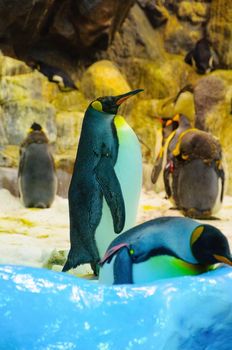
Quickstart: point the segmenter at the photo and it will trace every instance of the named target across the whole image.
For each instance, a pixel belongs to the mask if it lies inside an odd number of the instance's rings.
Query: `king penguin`
[[[18,181],[20,196],[26,208],[27,207],[46,208],[51,206],[54,200],[57,189],[57,179],[54,161],[50,148],[48,139],[41,126],[37,123],[33,123],[26,138],[22,143],[20,147],[20,157],[18,173]]]
[[[144,90],[139,89],[117,96],[107,96],[98,98],[90,104],[85,113],[74,168],[68,194],[70,223],[70,238],[71,246],[63,272],[82,264],[90,263],[95,274],[97,274],[99,260],[102,258],[110,242],[121,232],[132,227],[135,223],[142,184],[142,161],[140,145],[134,132],[122,116],[117,115],[118,108],[127,99]]]
[[[188,275],[196,275],[212,269],[214,264],[221,263],[232,265],[232,257],[227,239],[220,230],[211,225],[203,224],[189,218],[177,217],[161,217],[146,222],[130,229],[122,234],[113,241],[108,248],[104,257],[100,263],[101,267],[99,277],[99,282],[106,284],[120,284],[143,283],[151,282],[160,279],[176,277]]]

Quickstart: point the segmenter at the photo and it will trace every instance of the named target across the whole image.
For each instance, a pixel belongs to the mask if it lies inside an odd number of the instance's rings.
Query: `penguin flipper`
[[[20,150],[20,157],[18,171],[18,178],[21,176],[23,169],[25,157],[25,152],[24,148],[21,147]]]
[[[222,203],[224,194],[225,180],[225,174],[223,169],[220,169],[219,172],[219,178],[221,178],[222,184],[221,191],[220,200]]]
[[[132,267],[132,260],[129,252],[128,247],[124,247],[119,250],[119,251],[116,256],[114,263],[114,272],[113,270],[114,276],[114,284],[132,284],[133,282]]]
[[[152,171],[151,178],[152,183],[155,184],[157,181],[159,176],[162,169],[163,157],[159,156],[156,159],[155,164]]]
[[[170,198],[172,194],[169,178],[170,174],[170,169],[169,169],[170,167],[168,163],[164,170],[163,175],[165,190],[168,198]]]
[[[192,59],[193,61],[193,51],[191,51],[193,50],[189,51],[185,57],[184,61],[186,61],[184,62],[192,66],[193,64]]]
[[[102,191],[111,212],[113,220],[114,228],[115,233],[119,233],[123,230],[125,223],[125,206],[122,192],[120,184],[115,172],[111,159],[105,156],[100,159],[100,160],[95,170],[97,180],[100,185]]]

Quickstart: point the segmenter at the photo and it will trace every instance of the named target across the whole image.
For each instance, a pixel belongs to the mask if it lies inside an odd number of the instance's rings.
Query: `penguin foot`
[[[48,204],[46,204],[42,202],[38,202],[40,203],[31,203],[25,206],[28,208],[34,208],[43,209],[48,208],[51,206]]]
[[[69,252],[67,260],[62,270],[62,272],[64,272],[68,271],[73,268],[75,268],[80,265],[85,264],[90,264],[93,271],[96,276],[98,276],[99,268],[98,263],[99,259],[99,257],[97,261],[92,259],[90,255],[84,254],[80,254],[80,251],[78,250],[79,251],[72,249]]]
[[[182,211],[184,215],[185,216],[196,219],[207,219],[211,218],[211,210],[201,210],[194,208],[184,209],[183,207]]]
[[[68,271],[72,268],[76,268],[78,265],[86,263],[84,262],[86,261],[81,261],[80,256],[76,251],[77,250],[70,249],[67,260],[62,270],[62,272],[64,272]]]
[[[50,206],[46,204],[41,202],[42,203],[38,203],[34,205],[35,208],[39,208],[44,209],[49,207]]]

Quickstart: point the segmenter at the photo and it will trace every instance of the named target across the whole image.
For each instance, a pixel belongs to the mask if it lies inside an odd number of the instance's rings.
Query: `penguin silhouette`
[[[64,91],[77,90],[77,88],[75,84],[68,74],[66,72],[59,68],[48,64],[40,60],[36,60],[29,63],[30,66],[34,69],[36,69],[48,78],[49,81],[52,82],[57,83],[58,86],[61,91]]]
[[[20,146],[20,157],[18,173],[18,181],[20,196],[23,202],[26,207],[45,208],[50,207],[54,200],[57,189],[57,179],[53,157],[50,150],[48,138],[39,124],[33,123],[27,136]]]
[[[212,269],[212,265],[219,263],[224,263],[232,266],[232,257],[227,239],[222,232],[212,225],[202,224],[189,218],[177,217],[161,217],[146,222],[130,229],[122,234],[113,241],[108,248],[104,257],[100,263],[101,267],[99,277],[99,282],[109,284],[142,283],[151,282],[158,279],[168,278],[189,275],[196,275]]]
[[[209,73],[211,71],[217,68],[218,64],[218,58],[216,54],[212,48],[209,41],[205,38],[203,38],[196,42],[194,49],[187,53],[187,54],[185,58],[185,62],[191,66],[195,66],[198,73],[201,74]]]
[[[101,97],[92,102],[87,109],[84,117],[77,154],[69,190],[70,239],[71,248],[62,271],[66,271],[81,264],[90,263],[95,274],[97,274],[97,264],[111,241],[115,238],[115,234],[119,233],[135,224],[139,198],[142,184],[142,164],[140,144],[135,134],[123,117],[117,115],[118,108],[126,99],[144,90],[139,89],[117,96],[111,96]]]

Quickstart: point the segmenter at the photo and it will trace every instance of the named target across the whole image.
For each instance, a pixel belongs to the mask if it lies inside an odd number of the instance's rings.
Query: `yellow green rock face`
[[[213,0],[211,4],[210,16],[207,28],[207,33],[209,38],[212,43],[214,48],[219,56],[220,62],[222,65],[230,69],[232,68],[232,47],[231,43],[232,39],[232,2],[227,0]]]
[[[124,93],[130,91],[131,89],[129,85],[117,67],[111,62],[106,60],[102,60],[95,63],[89,67],[83,75],[80,87],[85,96],[91,100],[101,96],[112,95],[116,95]]]

